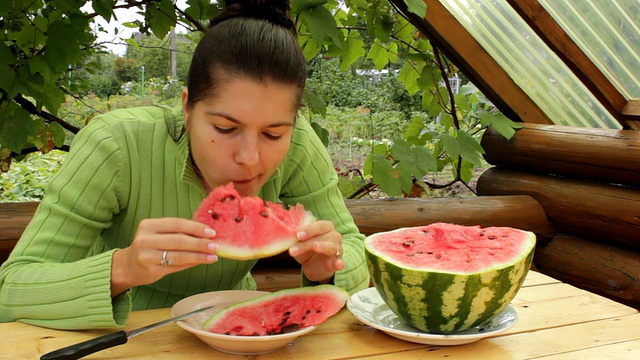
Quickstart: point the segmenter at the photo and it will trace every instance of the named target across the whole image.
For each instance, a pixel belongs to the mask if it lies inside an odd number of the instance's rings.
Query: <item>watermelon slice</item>
[[[436,223],[426,226],[405,228],[370,235],[365,241],[365,250],[367,262],[373,283],[383,299],[393,312],[409,324],[425,332],[443,334],[466,330],[489,320],[502,311],[512,300],[521,286],[532,262],[536,241],[534,233],[507,227],[495,227],[465,226],[442,223]]]
[[[240,260],[256,259],[275,255],[286,250],[297,242],[296,231],[300,226],[308,224],[315,219],[311,213],[305,210],[301,203],[287,209],[281,205],[265,201],[257,196],[241,197],[234,187],[232,183],[215,188],[200,205],[194,214],[194,220],[204,223],[216,231],[215,241],[220,245],[217,251],[218,256]]]
[[[202,327],[206,330],[215,333],[230,335],[249,336],[258,336],[279,334],[291,328],[301,328],[318,325],[337,313],[344,305],[349,298],[349,294],[344,290],[334,285],[319,285],[315,286],[281,290],[228,306],[213,315],[203,323]]]

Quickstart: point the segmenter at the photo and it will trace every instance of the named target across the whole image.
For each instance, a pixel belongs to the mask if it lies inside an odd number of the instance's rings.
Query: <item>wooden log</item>
[[[346,200],[346,205],[360,231],[366,235],[405,227],[426,225],[437,222],[448,222],[462,225],[499,226],[506,226],[535,232],[539,244],[545,244],[556,234],[556,230],[549,222],[543,209],[539,203],[529,196],[492,196],[486,197],[419,198],[385,199],[354,199]],[[286,252],[266,259],[261,259],[257,267],[271,267],[277,264],[285,264],[294,265],[293,260]]]
[[[425,225],[436,222],[450,222],[463,225],[506,226],[527,230],[536,233],[540,242],[548,242],[555,233],[555,229],[550,224],[542,207],[530,196],[499,196],[483,198],[478,197],[411,199],[369,199],[347,200],[346,204],[360,230],[366,235],[378,232],[392,230],[401,227]],[[8,248],[12,248],[33,215],[38,203],[17,203],[13,204],[0,204],[0,243],[4,243]],[[287,261],[278,256],[277,261]]]
[[[39,204],[38,202],[23,202],[21,203],[4,203],[0,204],[0,264],[4,262],[14,247],[25,228],[33,216],[33,215]]]
[[[640,187],[640,132],[629,130],[620,130],[581,128],[552,125],[522,124],[525,128],[519,129],[511,139],[507,140],[491,127],[484,133],[481,144],[486,153],[485,158],[490,164],[507,168],[524,170],[539,173],[557,174],[569,177]]]
[[[508,170],[495,167],[484,172],[478,180],[477,191],[480,196],[499,195],[530,195],[542,205],[553,225],[558,231],[635,249],[640,251],[640,190],[607,184]]]
[[[347,200],[346,204],[361,232],[366,235],[404,227],[426,225],[437,222],[448,222],[462,225],[499,226],[505,226],[517,228],[534,232],[542,239],[549,241],[556,231],[550,224],[543,209],[539,203],[529,196],[498,196],[496,197],[466,197],[430,198],[374,199],[367,199]]]
[[[534,262],[538,270],[550,276],[573,285],[599,294],[640,309],[640,252],[633,251],[591,241],[565,234],[557,234],[547,246],[537,248],[534,258]]]

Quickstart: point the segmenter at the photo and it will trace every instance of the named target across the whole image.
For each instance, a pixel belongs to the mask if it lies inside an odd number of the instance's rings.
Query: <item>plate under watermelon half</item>
[[[313,222],[316,218],[299,203],[286,209],[283,205],[266,201],[256,196],[241,197],[231,182],[213,189],[194,213],[194,220],[204,223],[216,231],[215,241],[219,244],[217,256],[239,260],[246,260],[262,258],[278,254],[286,250],[297,242],[296,231],[299,227]]]

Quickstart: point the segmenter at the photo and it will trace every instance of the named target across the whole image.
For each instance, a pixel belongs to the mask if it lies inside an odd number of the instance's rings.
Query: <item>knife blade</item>
[[[139,328],[128,331],[121,330],[69,346],[47,353],[41,356],[40,360],[74,360],[105,349],[124,344],[133,337],[148,331],[170,323],[178,321],[210,309],[217,305],[214,305],[205,307],[183,314]]]

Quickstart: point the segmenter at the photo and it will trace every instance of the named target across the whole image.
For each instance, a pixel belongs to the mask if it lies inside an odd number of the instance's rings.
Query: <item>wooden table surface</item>
[[[90,355],[85,359],[244,359],[343,359],[368,358],[377,360],[392,359],[543,359],[547,360],[620,359],[640,359],[640,314],[637,310],[560,282],[537,272],[530,271],[525,283],[512,303],[519,315],[518,323],[506,332],[470,344],[454,346],[433,346],[418,344],[397,339],[361,323],[345,308],[315,330],[297,339],[286,347],[272,353],[251,357],[225,354],[212,349],[193,335],[173,323],[135,337],[125,344]],[[37,359],[47,352],[110,332],[115,330],[69,331],[52,330],[20,323],[0,323],[0,359]],[[129,330],[169,317],[170,308],[133,312],[124,329]]]

